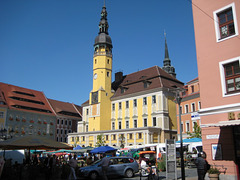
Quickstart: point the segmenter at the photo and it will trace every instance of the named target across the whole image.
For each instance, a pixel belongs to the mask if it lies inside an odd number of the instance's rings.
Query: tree
[[[187,135],[191,136],[188,138],[202,138],[201,130],[200,126],[196,123],[195,122],[194,127],[193,133],[187,132]]]
[[[97,147],[104,146],[106,142],[103,134],[101,134],[97,136],[96,148]]]

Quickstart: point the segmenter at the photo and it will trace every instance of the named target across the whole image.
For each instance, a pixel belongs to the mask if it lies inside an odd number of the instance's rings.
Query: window
[[[157,126],[156,117],[153,117],[153,126]]]
[[[95,59],[95,65],[97,63],[97,59]]]
[[[138,138],[141,139],[142,139],[142,133],[138,133]]]
[[[72,125],[72,121],[70,119],[69,124],[70,127]]]
[[[126,129],[129,129],[129,121],[126,121]]]
[[[65,134],[67,134],[67,130],[65,130]]]
[[[65,125],[67,125],[68,121],[67,123],[67,119],[65,122]]]
[[[116,135],[113,135],[113,140],[116,140]]]
[[[194,91],[194,86],[191,86],[191,90],[193,94]]]
[[[225,11],[218,14],[216,15],[218,15],[218,19],[220,32],[220,37],[223,39],[224,38],[235,34],[234,22],[233,19],[232,8],[230,8],[226,10]]]
[[[152,104],[155,104],[156,102],[156,96],[154,94],[152,97]]]
[[[108,71],[107,73],[107,77],[109,77],[110,73]]]
[[[57,124],[61,123],[60,122],[59,118],[57,121]]]
[[[145,117],[144,122],[144,127],[147,127],[147,119]]]
[[[188,105],[185,105],[185,113],[188,113],[189,112]]]
[[[61,122],[62,126],[64,124],[62,119]]]
[[[107,64],[111,63],[110,62],[109,58],[108,60],[107,58]]]
[[[229,96],[233,95],[240,94],[240,57],[236,57],[229,60],[223,61],[219,63],[220,68],[221,82],[222,86],[222,90],[223,96]]]
[[[119,125],[118,129],[121,129],[121,122],[119,122],[118,125]]]
[[[147,105],[147,97],[144,97],[143,100],[143,105]]]
[[[137,128],[137,120],[134,120],[134,128]]]
[[[74,141],[74,137],[72,137],[72,141]],[[62,142],[62,139],[61,140]]]
[[[216,36],[217,42],[219,42],[230,37],[234,37],[234,36],[238,35],[237,25],[235,8],[235,4],[233,3],[229,5],[222,8],[213,12],[214,16],[215,26]]]
[[[189,122],[186,122],[186,132],[189,132],[190,128],[189,126]]]
[[[88,125],[86,125],[86,132],[88,132]]]
[[[199,100],[198,104],[198,108],[200,111],[201,107],[201,102]]]
[[[123,109],[122,108],[122,105],[120,101],[119,103],[119,110]]]
[[[82,140],[83,141],[85,141],[85,137],[83,135]]]
[[[112,111],[115,111],[115,104],[113,102],[112,107]]]
[[[126,109],[130,108],[129,107],[129,101],[126,101]]]
[[[112,122],[112,130],[115,130],[115,124],[116,123]]]
[[[108,140],[108,135],[106,135],[106,140]]]
[[[63,129],[61,129],[61,134],[63,134]]]
[[[57,129],[57,134],[59,134],[59,129]]]
[[[231,93],[233,92],[240,91],[240,70],[239,61],[237,61],[224,65],[225,75],[226,87],[227,93]]]
[[[77,141],[79,141],[79,137],[77,137]]]
[[[86,115],[90,114],[89,113],[89,109],[86,109]]]
[[[137,107],[137,99],[134,99],[134,107]]]
[[[129,134],[129,139],[132,139],[132,134]]]
[[[192,112],[195,112],[196,111],[195,107],[195,103],[193,103],[191,104],[192,108]]]

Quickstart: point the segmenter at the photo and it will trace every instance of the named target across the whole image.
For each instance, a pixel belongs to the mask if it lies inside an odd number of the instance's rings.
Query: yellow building
[[[101,19],[99,25],[99,33],[95,40],[93,62],[93,88],[89,96],[89,101],[82,104],[83,110],[83,116],[82,121],[78,123],[78,132],[68,134],[68,144],[78,144],[81,146],[95,146],[97,141],[97,136],[101,134],[104,136],[107,145],[114,146],[134,146],[152,143],[164,143],[165,139],[176,138],[177,134],[176,107],[174,100],[174,94],[169,90],[174,87],[182,87],[183,83],[177,80],[174,67],[171,66],[171,62],[169,58],[166,40],[165,43],[165,56],[163,69],[157,66],[152,67],[130,74],[124,76],[122,72],[115,73],[115,82],[111,82],[112,76],[112,43],[111,38],[108,33],[108,27],[106,6],[103,6],[101,14]]]

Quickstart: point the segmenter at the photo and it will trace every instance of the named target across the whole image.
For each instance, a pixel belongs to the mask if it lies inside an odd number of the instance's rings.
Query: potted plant
[[[218,168],[214,167],[210,167],[210,169],[208,171],[208,175],[209,179],[214,180],[218,180],[220,172],[220,170]]]

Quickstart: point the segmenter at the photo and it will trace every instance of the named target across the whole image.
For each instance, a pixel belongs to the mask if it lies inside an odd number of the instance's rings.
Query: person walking
[[[109,158],[105,156],[107,155],[104,153],[103,156],[101,164],[102,169],[103,177],[104,180],[108,180],[107,173],[108,168],[109,164]]]
[[[77,167],[77,159],[76,161],[77,156],[75,154],[73,158],[72,157],[70,154],[69,158],[69,162],[70,170],[69,178],[67,179],[71,180],[73,176],[73,179],[76,180],[77,179],[76,175],[75,170]]]
[[[204,180],[207,170],[207,163],[205,159],[206,159],[206,154],[203,152],[202,152],[198,154],[198,157],[195,162],[196,166],[197,166],[198,180]]]

